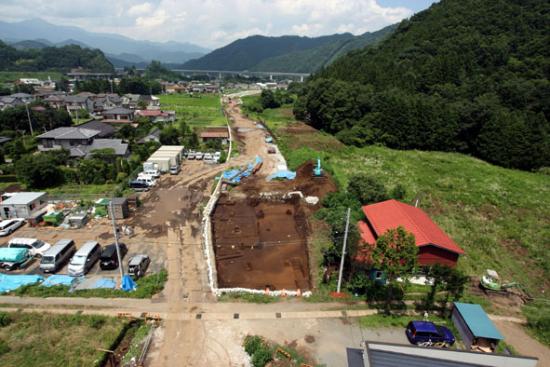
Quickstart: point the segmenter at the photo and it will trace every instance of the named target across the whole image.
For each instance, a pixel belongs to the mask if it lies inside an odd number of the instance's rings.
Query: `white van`
[[[75,254],[71,260],[69,264],[68,271],[69,275],[74,276],[81,276],[86,274],[93,266],[98,260],[101,254],[102,249],[97,241],[87,241]]]
[[[146,169],[148,170],[144,170],[143,173],[150,176],[154,178],[157,178],[161,176],[161,172],[157,169]]]

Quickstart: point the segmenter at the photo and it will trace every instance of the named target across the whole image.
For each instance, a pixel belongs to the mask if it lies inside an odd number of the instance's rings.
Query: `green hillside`
[[[255,117],[264,120],[274,133],[291,169],[296,168],[306,160],[321,157],[324,167],[332,172],[340,187],[345,188],[351,175],[363,173],[377,177],[390,189],[400,184],[406,189],[403,201],[411,203],[419,198],[419,205],[467,252],[460,260],[458,266],[472,276],[480,276],[487,267],[497,270],[505,280],[515,280],[526,286],[533,295],[542,296],[550,290],[550,254],[549,250],[550,226],[550,175],[503,168],[463,154],[412,150],[402,151],[379,146],[351,147],[342,144],[329,134],[305,130],[301,133],[290,114],[291,106],[277,109],[267,109],[260,115]],[[248,101],[258,97],[247,97]]]
[[[31,49],[19,50],[0,41],[0,71],[45,71],[49,70],[64,71],[79,67],[98,72],[114,72],[113,65],[108,61],[103,53],[99,50],[93,50],[74,45],[70,45],[61,47],[46,47],[38,49]]]
[[[363,48],[378,43],[396,29],[398,25],[393,25],[384,28],[376,32],[369,33],[332,42],[310,49],[290,53],[279,56],[266,59],[254,66],[251,70],[281,72],[311,73],[331,64],[338,58],[353,50]]]
[[[296,110],[298,116],[317,128],[337,135],[343,142],[360,146],[379,142],[391,148],[453,151],[470,154],[499,165],[529,170],[550,165],[550,106],[549,99],[550,50],[548,32],[550,21],[550,2],[542,0],[443,0],[400,24],[397,30],[377,47],[352,52],[337,61],[314,77],[299,100]]]
[[[354,36],[348,33],[313,38],[296,36],[267,37],[263,36],[253,36],[238,40],[224,47],[217,49],[198,59],[188,61],[182,67],[186,69],[219,70],[242,70],[309,73],[329,64],[338,57],[354,49],[360,48],[377,42],[392,32],[397,26],[393,25],[372,33],[366,33],[360,36]]]

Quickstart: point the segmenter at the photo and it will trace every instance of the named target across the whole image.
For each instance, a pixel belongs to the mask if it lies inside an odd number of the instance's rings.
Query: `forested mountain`
[[[312,78],[297,102],[295,113],[315,127],[333,133],[344,142],[359,145],[381,143],[393,148],[455,151],[467,153],[506,167],[533,169],[550,165],[550,35],[550,3],[546,0],[442,0],[426,10],[401,23],[396,31],[376,48],[368,48],[348,54]]]
[[[308,73],[317,70],[322,66],[327,65],[339,56],[351,50],[375,43],[393,31],[394,25],[376,32],[355,36],[349,33],[312,38],[308,37],[292,36],[270,37],[256,35],[235,41],[228,45],[218,49],[198,59],[188,61],[182,67],[186,69],[219,70],[234,70],[239,71],[244,70],[267,71],[298,72]]]
[[[19,71],[41,71],[52,70],[67,71],[73,68],[80,67],[94,71],[101,72],[111,72],[114,70],[112,65],[101,51],[84,48],[76,45],[71,45],[60,47],[46,47],[39,49],[33,49],[19,50],[0,41],[0,70]]]
[[[308,73],[313,72],[327,66],[333,62],[338,58],[353,50],[363,48],[378,43],[390,34],[396,29],[397,25],[392,25],[375,32],[368,32],[359,36],[352,36],[324,44],[320,46],[300,51],[293,52],[278,56],[266,59],[251,68],[251,70],[262,71],[285,72]]]

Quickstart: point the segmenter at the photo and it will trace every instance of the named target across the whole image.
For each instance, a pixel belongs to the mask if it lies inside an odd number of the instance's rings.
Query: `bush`
[[[258,350],[252,357],[252,363],[254,367],[262,367],[266,366],[268,362],[272,361],[272,352],[266,347]]]
[[[9,325],[11,322],[12,321],[9,315],[10,314],[8,314],[4,312],[0,312],[0,327],[4,327]]]
[[[0,339],[0,355],[6,354],[7,353],[11,350],[6,341]]]
[[[263,343],[263,342],[261,338],[262,337],[249,335],[245,337],[244,343],[244,347],[247,354],[252,355],[260,348]]]
[[[386,189],[382,183],[375,177],[362,174],[351,176],[348,185],[348,192],[357,198],[363,205],[380,202],[388,199],[388,195]]]

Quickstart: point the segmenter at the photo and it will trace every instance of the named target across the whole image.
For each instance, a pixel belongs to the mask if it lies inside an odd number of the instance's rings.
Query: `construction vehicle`
[[[316,177],[322,177],[323,173],[321,166],[321,162],[320,158],[318,158],[316,167],[314,167],[313,172],[313,176]]]
[[[495,270],[487,269],[484,275],[481,277],[480,284],[481,287],[486,290],[498,292],[505,292],[507,289],[517,287],[519,288],[519,283],[516,282],[502,283],[498,274]]]

